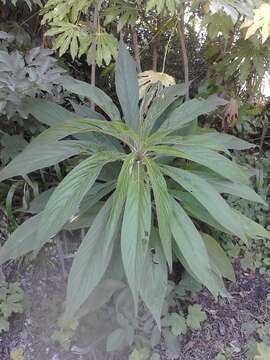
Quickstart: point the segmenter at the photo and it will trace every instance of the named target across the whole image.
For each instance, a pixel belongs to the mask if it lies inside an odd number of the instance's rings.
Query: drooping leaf
[[[138,132],[139,126],[139,89],[136,68],[135,63],[128,51],[125,45],[121,42],[116,63],[116,90],[121,107],[123,111],[124,119],[128,126],[134,130]]]
[[[21,175],[25,175],[37,170],[54,165],[72,156],[77,155],[87,149],[88,143],[80,141],[72,140],[67,140],[63,141],[55,141],[57,142],[39,144],[37,143],[29,144],[22,153],[21,153],[2,170],[0,172],[0,181],[16,176]]]
[[[211,290],[212,284],[212,280],[211,269],[208,254],[203,239],[191,220],[182,208],[178,202],[173,199],[171,201],[171,205],[173,209],[173,214],[170,220],[172,233],[175,241],[189,267],[190,267],[198,280]]]
[[[189,160],[202,165],[208,168],[227,179],[243,184],[248,184],[248,176],[244,169],[220,154],[214,151],[193,146],[194,147],[181,146],[181,150],[172,147],[164,146],[160,145],[151,147],[151,150],[159,154],[163,154],[165,156],[172,156]]]
[[[222,248],[214,238],[207,234],[201,233],[203,234],[201,234],[208,252],[210,260],[210,262],[212,262],[216,265],[223,277],[224,277],[232,281],[235,281],[235,276],[232,264],[231,263],[225,252]]]
[[[31,251],[39,249],[40,245],[37,241],[37,234],[39,226],[40,221],[42,214],[38,214],[28,219],[13,232],[8,239],[0,249],[0,264],[2,264],[9,260],[17,258],[26,254]],[[50,239],[48,237],[42,244],[42,245]]]
[[[217,175],[202,168],[193,170],[191,167],[191,172],[203,178],[210,184],[220,193],[230,194],[239,197],[246,199],[250,201],[257,202],[267,206],[269,205],[251,188],[247,185],[229,181],[222,178]]]
[[[186,190],[192,194],[207,210],[217,222],[240,238],[245,240],[245,229],[236,219],[233,211],[223,198],[219,194],[210,184],[200,177],[185,170],[174,168],[176,167],[163,166],[165,174],[169,176]]]
[[[91,100],[99,107],[114,121],[120,121],[121,119],[119,112],[117,108],[114,104],[110,97],[107,95],[100,89],[82,81],[71,78],[67,78],[63,81],[63,85],[65,89],[76,94],[80,96],[89,98]]]
[[[84,160],[71,171],[62,181],[57,187],[50,198],[43,212],[43,215],[41,220],[37,237],[37,242],[42,242],[46,239],[51,237],[58,233],[68,220],[74,215],[87,192],[91,189],[103,166],[109,162],[119,160],[119,153],[107,152],[100,152],[85,160]]]
[[[72,318],[79,309],[81,305],[85,302],[91,293],[96,287],[102,278],[109,264],[113,249],[114,241],[116,240],[118,227],[118,222],[111,232],[111,236],[106,235],[106,224],[109,218],[112,204],[112,198],[109,198],[103,206],[83,240],[75,257],[72,265],[68,281],[67,292],[67,300],[66,305],[65,318]]]
[[[24,108],[24,112],[32,114],[37,120],[46,125],[50,126],[54,126],[60,123],[65,122],[69,120],[73,120],[79,116],[67,110],[63,107],[51,101],[43,99],[28,99],[25,104]]]
[[[195,119],[201,115],[207,114],[216,110],[219,105],[224,105],[227,103],[225,100],[215,97],[210,97],[207,99],[195,99],[189,100],[175,109],[163,123],[160,128],[170,129],[172,132],[177,129],[182,128],[187,124]]]

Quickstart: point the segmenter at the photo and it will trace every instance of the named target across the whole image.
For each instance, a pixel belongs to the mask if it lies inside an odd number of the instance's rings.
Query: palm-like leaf
[[[123,114],[123,122],[117,108],[103,92],[80,82],[72,82],[66,87],[95,101],[113,121],[99,119],[70,118],[70,112],[57,110],[57,124],[42,133],[16,158],[0,173],[0,180],[30,172],[66,159],[71,156],[83,154],[84,158],[64,179],[52,193],[43,211],[24,223],[12,235],[0,251],[0,263],[37,249],[64,227],[77,210],[87,217],[88,209],[99,204],[98,214],[92,219],[96,211],[90,211],[91,221],[85,225],[92,224],[81,245],[73,263],[68,284],[66,316],[73,316],[102,279],[110,261],[114,247],[121,249],[123,267],[136,305],[139,297],[144,300],[158,324],[167,287],[167,265],[171,270],[173,258],[178,258],[190,274],[205,285],[215,296],[226,293],[222,278],[234,279],[233,271],[226,256],[214,239],[203,233],[192,219],[197,219],[222,232],[227,232],[245,240],[251,237],[270,237],[264,228],[230,208],[221,194],[228,193],[254,201],[265,203],[249,186],[248,173],[231,160],[228,149],[243,149],[252,146],[233,137],[211,131],[205,132],[194,126],[197,116],[211,112],[225,102],[216,98],[190,100],[168,111],[174,101],[185,94],[185,86],[180,84],[163,90],[156,98],[146,92],[142,103],[143,111],[139,112],[138,92],[133,61],[123,45],[119,53],[117,67],[117,91]],[[103,138],[117,139],[118,152],[112,145],[110,152],[99,146],[71,139],[70,137],[87,139],[88,134],[102,134]],[[107,169],[109,163],[117,162],[120,168],[116,167],[113,175],[107,176],[106,183],[100,174]],[[180,137],[179,130],[193,123],[194,132]],[[29,111],[39,116],[36,108],[31,110],[31,103]],[[63,122],[64,114],[68,114],[67,122]],[[48,116],[40,119],[46,123]],[[31,156],[36,160],[31,164]]]

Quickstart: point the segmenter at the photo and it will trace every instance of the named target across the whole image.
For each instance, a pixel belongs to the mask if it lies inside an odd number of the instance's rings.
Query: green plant
[[[139,91],[135,65],[125,46],[121,45],[116,66],[116,88],[124,119],[110,98],[100,90],[82,82],[68,79],[64,84],[67,89],[83,96],[87,95],[110,117],[111,121],[101,120],[93,113],[90,119],[80,118],[59,107],[54,119],[50,117],[51,124],[54,120],[61,122],[45,131],[30,143],[25,150],[0,172],[0,181],[16,176],[23,175],[53,165],[75,155],[79,163],[60,183],[50,196],[44,210],[24,222],[12,235],[0,250],[0,264],[33,250],[37,251],[69,222],[87,211],[92,213],[92,225],[84,238],[74,259],[68,281],[65,318],[72,318],[81,306],[93,292],[102,279],[113,277],[107,270],[110,264],[119,260],[114,251],[120,245],[125,275],[132,293],[136,314],[139,296],[149,308],[159,327],[164,298],[167,292],[168,268],[171,272],[173,260],[179,259],[190,274],[209,289],[215,297],[226,292],[222,278],[233,278],[226,256],[216,241],[198,228],[201,221],[221,231],[230,233],[245,241],[254,237],[270,237],[269,233],[261,226],[231,208],[220,194],[229,193],[260,203],[265,203],[248,185],[249,179],[247,171],[229,159],[230,155],[228,149],[247,149],[252,145],[228,135],[201,129],[196,126],[196,118],[214,110],[225,102],[217,97],[189,100],[179,105],[175,100],[186,95],[186,85],[180,84],[166,88],[156,95],[152,88],[145,95],[139,109]],[[48,112],[53,111],[47,103],[38,101],[35,106],[40,117],[44,119],[43,106]]]
[[[0,334],[4,331],[9,331],[9,320],[10,316],[14,313],[22,313],[23,309],[22,302],[24,297],[24,293],[20,286],[18,282],[11,283],[7,283],[3,274],[0,272]]]

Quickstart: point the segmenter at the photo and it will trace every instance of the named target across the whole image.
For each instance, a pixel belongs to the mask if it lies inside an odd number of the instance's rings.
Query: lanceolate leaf
[[[24,151],[20,154],[3,169],[0,173],[0,181],[16,176],[21,175],[25,175],[31,172],[38,170],[42,168],[48,167],[58,163],[68,158],[78,154],[86,150],[89,144],[85,142],[73,140],[67,140],[63,141],[57,141],[50,143],[36,144],[29,144]]]
[[[222,104],[222,102],[217,101],[217,98],[213,98],[209,97],[208,99],[194,99],[187,101],[183,104],[175,109],[163,123],[160,128],[168,128],[172,131],[176,130],[183,127],[201,115],[209,113],[217,109],[217,106]],[[227,101],[223,100],[223,105],[225,105]]]
[[[165,156],[172,156],[189,160],[202,165],[208,168],[227,179],[240,183],[248,184],[248,177],[246,172],[239,166],[225,157],[214,151],[197,147],[181,146],[181,150],[176,149],[172,147],[164,146],[160,145],[151,147],[151,150],[158,154],[162,154]]]
[[[172,268],[172,256],[171,233],[170,224],[169,222],[172,214],[171,213],[170,197],[167,189],[167,185],[165,180],[158,166],[155,162],[151,160],[147,160],[146,164],[148,173],[153,191],[154,195],[157,217],[160,237],[164,253],[170,269]]]
[[[106,225],[106,230],[110,237],[111,232],[115,228],[115,224],[118,223],[119,219],[122,214],[123,209],[126,199],[130,177],[132,173],[133,166],[134,160],[134,156],[131,152],[127,157],[123,163],[119,176],[118,176],[116,189],[113,195],[113,200],[111,213],[107,224]]]
[[[178,85],[171,86],[168,88],[163,89],[159,95],[153,101],[147,113],[146,120],[145,118],[144,124],[144,128],[150,131],[155,127],[156,122],[162,114],[169,106],[171,104],[178,98],[185,95],[186,93],[186,84],[176,84]]]
[[[206,247],[200,234],[195,227],[193,223],[177,201],[171,198],[171,203],[173,210],[173,215],[170,220],[171,228],[174,239],[182,254],[191,269],[200,282],[210,289],[211,289],[211,283],[212,279],[211,270],[210,264]]]
[[[229,233],[231,233],[229,231],[224,228],[215,220],[201,203],[193,196],[190,193],[177,190],[174,189],[169,192],[173,195],[173,196],[181,202],[181,204],[191,217],[195,219],[199,220],[209,225],[215,229],[222,232]]]
[[[116,224],[109,237],[106,233],[104,224],[106,224],[110,214],[112,202],[112,198],[109,198],[98,214],[90,229],[83,240],[75,257],[72,265],[68,281],[67,294],[67,301],[66,305],[65,318],[71,319],[81,306],[87,299],[102,278],[109,264],[113,249],[114,242],[117,236],[119,226]]]
[[[76,80],[72,78],[66,78],[62,85],[63,85],[65,89],[76,94],[80,96],[89,98],[91,100],[99,107],[114,121],[120,121],[121,119],[120,114],[117,108],[114,104],[110,97],[103,92],[103,91],[98,88],[86,83],[82,81]]]
[[[74,215],[86,193],[90,190],[97,178],[102,168],[106,163],[120,159],[119,153],[107,152],[100,152],[93,156],[84,160],[72,170],[56,188],[44,209],[37,236],[37,242],[41,243],[46,239],[51,237],[58,233],[68,220]]]
[[[74,113],[67,110],[63,107],[53,102],[47,100],[41,99],[28,99],[24,108],[24,111],[34,116],[37,120],[46,125],[50,126],[54,126],[60,123],[70,120],[80,117]]]
[[[0,265],[11,259],[15,259],[26,254],[31,251],[36,250],[40,248],[40,243],[36,242],[39,224],[42,214],[38,214],[28,219],[13,232],[8,239],[0,249]],[[43,243],[43,244],[50,239],[48,237]]]
[[[217,143],[222,144],[225,148],[229,149],[238,150],[244,150],[256,147],[257,146],[246,141],[231,135],[217,132],[216,131],[212,131],[203,135],[205,135],[206,139],[207,137],[209,142],[213,141]]]
[[[172,167],[168,166],[164,166],[163,168],[166,175],[170,176],[170,177],[186,190],[192,194],[207,210],[217,222],[240,238],[245,240],[245,229],[239,223],[236,219],[234,215],[233,211],[226,202],[213,187],[200,177],[185,170],[179,169]]]
[[[196,170],[198,169],[189,171],[203,178],[210,184],[220,193],[224,193],[229,194],[246,199],[250,201],[257,202],[267,206],[269,206],[253,189],[246,185],[242,184],[237,184],[239,183],[229,181],[222,178],[215,174],[204,170],[206,169]]]
[[[142,271],[143,276],[141,277],[140,288],[140,294],[142,298],[146,305],[149,309],[157,323],[158,327],[160,327],[160,323],[161,315],[165,297],[167,292],[167,267],[166,260],[163,254],[163,252],[160,246],[160,240],[158,232],[155,228],[152,228],[150,237],[150,241],[149,248],[145,257],[143,266]]]
[[[214,263],[220,272],[222,276],[232,281],[235,281],[235,276],[232,264],[226,254],[222,248],[214,238],[207,234],[203,233],[201,233],[203,239],[208,252],[209,257],[211,263]]]
[[[131,174],[128,185],[127,197],[124,211],[121,235],[121,248],[123,264],[128,282],[133,295],[135,307],[135,312],[137,312],[138,292],[139,284],[142,276],[144,276],[143,269],[144,260],[148,247],[151,225],[151,202],[149,186],[145,177],[144,171],[140,164],[136,163]]]
[[[125,122],[127,123],[129,127],[138,132],[139,126],[139,89],[136,68],[135,63],[128,51],[125,45],[122,43],[119,50],[118,57],[116,63],[116,89],[117,93],[123,112]]]
[[[114,137],[123,141],[128,144],[137,140],[139,135],[137,134],[125,124],[118,122],[103,121],[99,120],[81,119],[74,119],[76,120],[66,122],[53,127],[46,130],[36,138],[33,140],[32,144],[38,142],[38,143],[45,142],[45,143],[55,141],[71,135],[79,134],[84,133],[97,133],[106,134]]]

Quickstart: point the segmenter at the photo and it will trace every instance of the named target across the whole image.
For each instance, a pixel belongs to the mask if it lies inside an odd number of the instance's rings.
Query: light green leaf
[[[222,276],[232,281],[235,281],[235,276],[233,267],[230,261],[225,252],[215,239],[209,235],[204,233],[201,233],[203,239],[209,255],[210,261],[212,263],[217,267],[220,272]]]
[[[228,230],[233,233],[241,239],[246,240],[245,233],[245,228],[236,219],[233,211],[223,198],[219,194],[210,184],[203,179],[196,175],[191,173],[188,171],[168,166],[163,166],[164,173],[169,176],[186,190],[192,194],[207,210],[211,215],[220,225]]]
[[[222,227],[209,213],[204,206],[202,206],[200,202],[193,196],[190,193],[177,190],[171,190],[170,192],[176,199],[180,200],[182,205],[189,214],[194,218],[201,221],[222,232],[225,232],[230,233],[230,232]]]
[[[65,89],[76,94],[80,96],[89,98],[91,100],[99,107],[114,121],[120,121],[121,119],[120,114],[117,108],[109,96],[105,94],[102,90],[87,83],[82,81],[71,78],[66,78],[62,84]]]
[[[157,217],[160,237],[164,253],[170,269],[172,268],[172,251],[171,238],[170,221],[171,215],[170,197],[167,189],[167,185],[158,165],[154,161],[150,160],[146,160],[146,164],[147,170],[150,180],[154,195]]]
[[[216,189],[220,193],[225,193],[229,194],[246,199],[250,201],[257,202],[267,206],[269,206],[253,189],[246,185],[233,182],[226,180],[214,173],[210,172],[203,168],[201,169],[193,169],[191,168],[190,172],[194,173],[204,179]]]
[[[68,319],[72,318],[96,287],[102,278],[109,264],[113,250],[113,246],[117,236],[118,231],[118,222],[111,232],[111,236],[107,236],[105,229],[110,214],[112,202],[112,198],[109,198],[98,214],[91,227],[84,238],[73,261],[68,281],[67,292],[67,298],[65,316]]]
[[[90,190],[97,178],[102,168],[106,163],[118,160],[119,158],[119,153],[115,152],[100,152],[93,156],[84,160],[71,171],[62,181],[57,187],[50,198],[43,212],[42,218],[40,222],[39,230],[37,236],[37,242],[43,243],[46,239],[51,237],[58,233],[69,219],[73,216],[87,192]]]
[[[137,313],[138,299],[138,290],[141,277],[144,276],[143,269],[144,260],[148,246],[151,227],[151,202],[149,185],[147,183],[147,179],[145,179],[144,171],[140,164],[137,162],[134,167],[129,179],[126,202],[123,218],[121,237],[121,245],[122,259],[125,272],[134,300],[135,308],[135,313]]]
[[[57,142],[39,144],[36,142],[28,145],[22,153],[21,153],[2,170],[0,172],[0,181],[16,176],[21,175],[25,175],[31,172],[47,167],[54,165],[68,158],[78,154],[86,150],[89,145],[85,142],[73,140],[66,140],[64,141],[55,141]]]
[[[211,283],[212,279],[211,270],[208,254],[203,239],[191,220],[182,208],[178,202],[173,199],[171,201],[171,205],[173,209],[173,214],[170,220],[172,233],[176,243],[189,267],[190,267],[198,280],[211,290]]]
[[[194,147],[181,146],[181,150],[176,149],[171,147],[165,146],[160,145],[151,147],[150,150],[156,153],[161,154],[165,156],[171,156],[186,159],[202,165],[208,168],[231,181],[234,181],[242,184],[248,184],[249,182],[247,174],[241,167],[227,158],[214,151],[193,146]]]
[[[9,260],[17,258],[26,254],[31,251],[39,249],[41,245],[37,240],[37,233],[39,226],[40,221],[42,214],[37,215],[32,217],[28,219],[13,232],[8,239],[0,249],[0,264],[2,264]],[[42,242],[44,243],[50,239],[48,238]]]
[[[140,294],[144,302],[152,314],[156,322],[158,327],[160,328],[160,322],[162,310],[167,292],[167,269],[166,260],[163,254],[160,244],[160,240],[158,232],[155,228],[152,228],[151,233],[150,243],[150,247],[145,258],[143,266],[140,288]]]
[[[182,315],[180,315],[177,313],[171,313],[169,316],[168,322],[171,327],[171,332],[172,330],[173,335],[178,336],[182,335],[186,335],[187,331],[187,327],[185,319]]]
[[[190,122],[197,118],[198,116],[202,115],[207,114],[217,109],[218,105],[224,105],[227,103],[225,100],[214,97],[210,97],[207,99],[194,99],[186,101],[185,103],[175,109],[163,123],[160,128],[170,129],[172,132],[177,129],[182,128]]]
[[[135,63],[128,51],[125,45],[121,42],[116,63],[115,75],[116,77],[116,90],[118,98],[122,108],[125,122],[127,123],[129,127],[136,131],[140,130],[139,129],[139,90],[138,81]]]
[[[65,122],[69,120],[73,120],[79,116],[67,110],[63,107],[53,102],[43,99],[27,99],[26,103],[24,107],[24,111],[34,116],[40,122],[49,126],[53,126],[58,124],[62,122]]]
[[[206,313],[202,310],[202,306],[197,304],[193,304],[195,305],[189,305],[188,310],[187,323],[191,328],[195,330],[199,330],[201,327],[201,323],[207,319],[207,317]]]
[[[155,127],[156,121],[158,124],[158,119],[169,106],[170,105],[178,98],[185,95],[186,93],[186,84],[176,84],[178,85],[171,86],[162,90],[160,94],[156,97],[154,99],[147,113],[147,115],[144,121],[144,128],[150,131]]]

